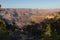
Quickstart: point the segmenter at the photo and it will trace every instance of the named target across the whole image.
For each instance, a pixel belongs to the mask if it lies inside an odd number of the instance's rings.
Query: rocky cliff
[[[46,16],[55,12],[60,12],[60,9],[24,9],[26,8],[15,9],[9,8],[11,9],[1,9],[0,14],[0,18],[2,18],[6,20],[8,24],[12,24],[12,22],[15,22],[17,26],[22,26],[28,24],[30,24],[31,21],[37,22],[42,21],[45,17],[46,19]]]

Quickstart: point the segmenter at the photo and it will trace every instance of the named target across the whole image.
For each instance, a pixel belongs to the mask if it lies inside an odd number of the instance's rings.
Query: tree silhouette
[[[40,24],[41,23],[30,22],[33,24],[31,25],[25,25],[26,29],[25,27],[24,30],[28,38],[31,37],[35,37],[32,39],[37,39],[35,40],[41,39],[42,35],[41,37],[42,33],[42,30]],[[39,30],[39,28],[40,28],[40,29]]]

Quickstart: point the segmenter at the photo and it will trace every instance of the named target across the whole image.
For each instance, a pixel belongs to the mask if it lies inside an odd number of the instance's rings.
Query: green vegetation
[[[0,19],[0,40],[10,40],[10,36],[8,30],[6,29],[7,25],[5,21],[2,19]]]
[[[0,31],[5,31],[6,30],[6,26],[7,26],[4,20],[0,19]]]
[[[50,24],[47,24],[46,30],[45,33],[46,36],[51,36],[51,31]]]
[[[58,14],[57,12],[55,16],[54,14],[54,18],[50,19],[46,19],[46,20],[45,24],[46,22],[45,26],[46,24],[45,28],[46,26],[45,30],[44,34],[45,34],[43,38],[41,39],[46,40],[60,40],[60,30],[59,32],[60,28],[60,17],[59,19],[60,15],[59,17],[60,13],[59,11]]]

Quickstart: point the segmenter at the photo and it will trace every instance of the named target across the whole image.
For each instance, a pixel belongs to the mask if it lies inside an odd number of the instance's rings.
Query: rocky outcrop
[[[16,25],[21,26],[25,25],[32,21],[38,22],[44,20],[42,19],[46,18],[46,16],[50,14],[55,12],[59,12],[60,10],[58,9],[51,9],[53,10],[49,9],[51,10],[47,9],[28,9],[22,8],[18,9],[14,9],[10,8],[12,9],[1,9],[0,16],[0,18],[4,18],[8,23],[8,24],[12,24],[13,21],[14,23],[15,21]]]

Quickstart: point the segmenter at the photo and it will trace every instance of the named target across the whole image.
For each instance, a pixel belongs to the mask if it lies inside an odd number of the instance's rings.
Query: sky
[[[60,0],[0,0],[0,4],[2,5],[2,8],[36,8],[45,9],[49,9],[60,8]]]

